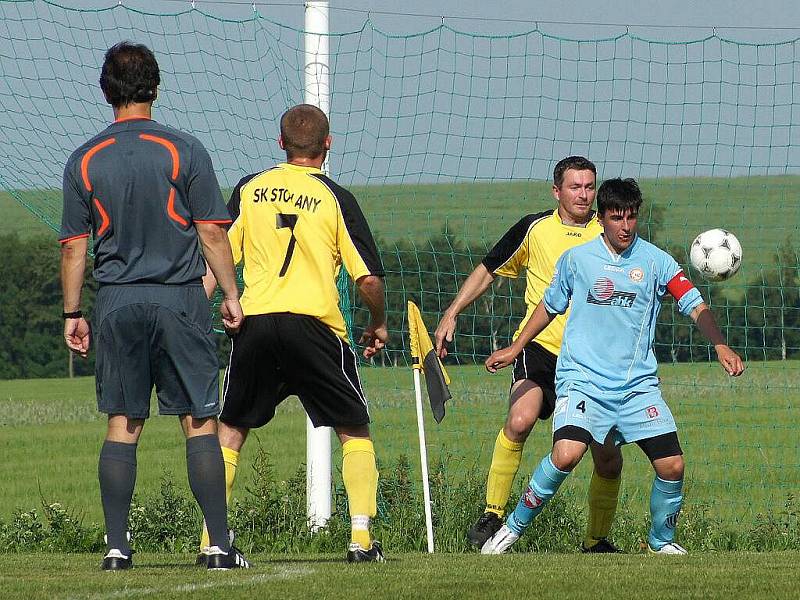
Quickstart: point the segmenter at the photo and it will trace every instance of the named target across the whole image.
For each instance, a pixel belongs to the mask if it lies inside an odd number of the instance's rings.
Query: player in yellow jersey
[[[586,158],[571,155],[555,166],[552,192],[558,203],[557,209],[525,216],[502,237],[464,283],[443,316],[435,333],[436,347],[440,357],[447,356],[447,343],[453,340],[458,315],[486,291],[498,275],[515,278],[526,272],[527,282],[525,297],[527,312],[514,336],[515,340],[553,278],[556,262],[564,251],[596,237],[603,231],[592,210],[596,187],[596,166]],[[515,362],[507,419],[496,440],[487,482],[485,511],[467,534],[470,543],[479,548],[502,526],[502,518],[521,459],[523,446],[537,419],[549,419],[555,407],[555,369],[567,314],[556,318],[548,328],[528,344]],[[582,548],[584,552],[619,552],[607,538],[617,506],[623,457],[616,447],[593,444],[592,451],[595,467],[588,495],[589,522]]]
[[[336,278],[342,265],[347,269],[372,317],[360,340],[367,358],[379,353],[388,339],[384,302],[383,269],[371,232],[354,196],[320,171],[331,143],[327,116],[317,107],[298,104],[281,117],[279,143],[288,160],[272,169],[243,178],[233,191],[228,207],[234,221],[228,233],[235,263],[244,262],[244,291],[241,298],[245,319],[240,331],[232,338],[231,356],[224,383],[224,405],[220,418],[219,435],[225,460],[229,495],[238,457],[250,429],[264,425],[272,419],[277,405],[288,396],[297,394],[314,426],[333,426],[343,446],[342,474],[350,506],[352,535],[346,558],[350,562],[383,562],[381,545],[370,537],[369,523],[375,515],[378,474],[369,429],[369,412],[339,304]],[[206,291],[213,291],[212,281]]]

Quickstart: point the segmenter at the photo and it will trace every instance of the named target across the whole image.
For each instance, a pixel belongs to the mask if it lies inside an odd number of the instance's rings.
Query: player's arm
[[[702,299],[699,292],[680,269],[666,284],[666,291],[672,295],[678,303],[678,310],[684,314],[688,314],[697,325],[702,334],[714,345],[719,362],[728,374],[732,376],[740,376],[744,369],[744,365],[740,357],[728,346],[724,337],[716,322],[712,312]]]
[[[446,344],[453,342],[458,315],[488,289],[498,275],[512,278],[516,278],[525,270],[528,257],[528,236],[530,228],[535,219],[535,215],[527,215],[510,228],[492,248],[465,281],[450,306],[446,310],[435,331],[435,348],[439,357],[444,358],[448,353]]]
[[[741,357],[728,346],[724,337],[716,322],[713,314],[709,308],[705,303],[701,303],[693,309],[690,315],[703,335],[713,344],[716,351],[718,360],[727,373],[732,376],[737,376],[741,375],[745,368]]]
[[[61,245],[61,280],[63,296],[63,313],[72,313],[80,310],[81,293],[83,287],[89,236],[91,229],[91,213],[88,200],[74,174],[75,163],[72,156],[65,167],[62,186],[63,198],[62,220],[59,238]],[[86,318],[65,318],[63,335],[68,348],[83,357],[87,357],[90,344],[90,328]]]
[[[443,315],[435,331],[435,340],[436,352],[441,359],[447,356],[447,350],[446,343],[452,343],[456,327],[456,322],[459,314],[486,291],[495,279],[495,275],[489,271],[484,264],[480,264],[468,277],[462,285],[454,299]]]
[[[370,312],[370,321],[358,342],[365,347],[363,354],[365,358],[371,358],[380,352],[385,346],[388,339],[388,333],[385,309],[384,285],[381,277],[374,275],[366,275],[356,280],[356,286],[362,299]]]
[[[61,246],[61,280],[63,295],[63,313],[72,313],[80,310],[81,293],[84,281],[84,277],[88,247],[88,237],[82,237],[63,242]],[[90,327],[85,318],[65,318],[64,331],[65,343],[69,349],[83,357],[87,357],[90,343]]]
[[[557,261],[550,286],[545,290],[542,300],[537,306],[517,338],[509,347],[496,351],[485,361],[486,369],[492,373],[511,364],[527,344],[546,328],[558,314],[565,314],[569,306],[575,281],[574,266],[571,250],[567,250]]]
[[[510,365],[522,351],[525,346],[548,326],[556,316],[556,313],[550,313],[546,308],[544,302],[540,302],[523,328],[516,340],[508,347],[495,351],[485,362],[486,369],[491,373],[495,372]]]
[[[195,223],[202,244],[204,256],[209,268],[223,292],[223,298],[220,309],[225,329],[235,333],[239,328],[243,320],[243,313],[238,300],[239,296],[233,259],[227,233],[224,227],[216,223],[199,223]]]

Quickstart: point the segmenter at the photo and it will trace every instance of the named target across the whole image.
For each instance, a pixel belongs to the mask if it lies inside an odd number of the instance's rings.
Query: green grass
[[[136,554],[136,567],[131,572],[105,573],[98,570],[98,555],[33,555],[4,555],[0,573],[0,587],[7,598],[53,599],[184,598],[192,595],[230,600],[260,598],[461,598],[566,598],[591,597],[599,600],[624,598],[661,599],[789,598],[797,596],[796,567],[800,553],[728,553],[675,557],[657,557],[641,555],[609,556],[520,554],[503,556],[402,554],[391,556],[384,565],[345,565],[339,555],[305,556],[253,555],[255,567],[245,571],[208,573],[190,566],[192,555]]]
[[[55,238],[57,234],[43,219],[6,192],[0,191],[0,213],[3,217],[0,221],[0,235],[15,233],[24,238],[33,235],[51,235]],[[45,216],[57,227],[60,221],[61,208],[60,203],[60,194],[57,200],[54,193],[48,192],[40,195],[29,192],[24,194],[26,199],[40,214]]]
[[[743,277],[737,277],[731,285],[741,285],[744,279],[756,274],[760,266],[772,264],[775,251],[789,238],[797,242],[799,222],[794,193],[800,180],[798,176],[772,176],[766,177],[644,179],[640,181],[645,197],[645,219],[639,224],[644,234],[648,235],[649,210],[653,207],[662,212],[663,229],[657,239],[660,244],[687,247],[698,233],[712,227],[723,227],[732,231],[739,237],[744,250]],[[376,235],[390,244],[383,251],[389,251],[393,242],[410,239],[423,242],[446,226],[465,240],[493,244],[506,229],[525,214],[555,207],[548,182],[540,181],[495,181],[446,184],[421,184],[366,186],[352,186]],[[60,221],[61,197],[57,190],[19,192],[16,199],[0,191],[0,209],[6,217],[0,223],[0,233],[17,230],[22,234],[51,231],[18,202],[23,200],[57,226]]]
[[[687,462],[687,505],[711,505],[713,514],[729,524],[752,523],[759,514],[780,514],[789,494],[796,494],[800,447],[796,441],[800,417],[795,405],[800,379],[800,362],[750,363],[748,370],[739,380],[729,380],[715,364],[663,365],[661,371],[664,393],[675,414]],[[91,522],[102,523],[96,472],[97,455],[105,430],[104,420],[95,410],[94,379],[0,381],[0,481],[4,481],[0,518],[7,519],[14,509],[38,508],[41,498],[48,502],[60,502]],[[440,426],[425,411],[430,463],[444,457],[450,469],[486,474],[495,437],[506,413],[507,374],[490,376],[477,367],[454,367],[451,371],[453,400],[447,406],[448,415]],[[416,470],[419,462],[411,371],[403,368],[363,368],[362,373],[374,423],[373,432],[379,459],[387,468],[401,455],[409,456]],[[251,482],[251,462],[258,444],[272,455],[279,477],[290,477],[305,460],[304,414],[297,399],[290,398],[279,407],[277,418],[267,427],[254,431],[242,458],[236,489],[242,490]],[[181,486],[185,481],[184,448],[176,417],[161,417],[148,420],[139,448],[137,493],[155,492],[165,471]],[[652,476],[649,465],[635,444],[624,449],[626,464],[622,500],[644,515]],[[518,482],[526,479],[550,445],[550,420],[537,425],[527,444]],[[592,467],[587,459],[564,484],[579,498],[583,495]],[[334,444],[334,465],[340,465],[339,444]]]

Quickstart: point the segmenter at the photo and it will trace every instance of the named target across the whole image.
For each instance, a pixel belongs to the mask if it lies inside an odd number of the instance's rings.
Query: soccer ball
[[[739,270],[742,260],[742,248],[737,238],[725,229],[718,228],[706,231],[698,235],[692,243],[690,250],[690,260],[693,266],[706,279],[713,281],[720,281],[728,279]]]

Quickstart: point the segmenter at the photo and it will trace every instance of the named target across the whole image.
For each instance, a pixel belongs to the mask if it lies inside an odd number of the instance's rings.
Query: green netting
[[[688,502],[709,506],[728,523],[750,524],[762,513],[778,513],[797,487],[800,453],[796,438],[800,417],[794,407],[800,373],[800,320],[797,186],[800,181],[800,40],[753,44],[714,36],[677,43],[643,39],[628,33],[605,39],[569,40],[538,30],[507,36],[474,35],[443,26],[406,35],[386,34],[367,21],[358,31],[330,35],[333,145],[330,174],[355,191],[377,236],[385,265],[392,345],[376,363],[361,370],[372,408],[376,443],[384,460],[415,450],[414,412],[404,311],[407,298],[417,301],[431,330],[463,280],[497,238],[522,215],[553,206],[548,183],[555,162],[568,154],[584,154],[597,163],[601,177],[622,176],[639,178],[647,200],[645,234],[686,263],[688,244],[699,231],[720,226],[735,232],[745,249],[743,270],[727,284],[701,287],[735,348],[748,358],[749,370],[740,381],[729,381],[710,360],[713,352],[670,303],[662,311],[656,345],[665,395],[676,415],[688,463]],[[198,10],[153,15],[122,6],[83,12],[42,1],[0,2],[0,180],[6,197],[24,205],[55,229],[60,219],[60,175],[69,152],[107,124],[111,114],[96,83],[104,49],[125,38],[147,43],[158,54],[163,82],[154,114],[158,120],[195,133],[209,149],[224,187],[283,158],[275,140],[280,113],[303,97],[303,33],[255,13],[241,20],[222,19]],[[483,375],[478,364],[494,347],[507,342],[524,310],[521,282],[498,281],[489,293],[461,316],[451,369],[453,398],[443,425],[427,427],[432,456],[450,455],[455,466],[484,474],[494,438],[505,416],[508,377]],[[650,469],[637,449],[626,450],[625,494],[645,511]],[[549,445],[549,423],[543,423],[532,434],[520,473],[526,476]],[[356,338],[367,317],[345,284],[346,310]],[[568,485],[583,489],[589,469],[584,464]]]

